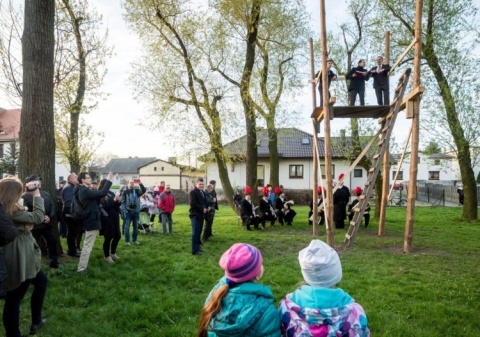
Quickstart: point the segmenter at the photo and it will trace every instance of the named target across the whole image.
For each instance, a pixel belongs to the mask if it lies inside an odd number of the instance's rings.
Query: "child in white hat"
[[[361,337],[370,337],[367,318],[363,308],[349,295],[341,289],[334,286],[342,280],[342,269],[339,257],[335,250],[322,241],[318,240],[312,240],[309,246],[299,252],[299,261],[304,280],[307,284],[289,294],[280,302],[279,309],[281,315],[282,329],[282,336],[323,337],[338,336]]]

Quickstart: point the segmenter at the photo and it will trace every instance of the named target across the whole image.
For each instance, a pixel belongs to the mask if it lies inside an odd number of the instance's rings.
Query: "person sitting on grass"
[[[336,251],[321,240],[312,240],[309,246],[300,251],[298,257],[305,284],[292,293],[288,294],[280,301],[279,308],[281,319],[282,336],[326,336],[370,337],[367,318],[364,309],[348,294],[343,290],[334,286],[342,280],[342,269],[340,260]]]
[[[244,192],[245,198],[241,204],[241,217],[244,225],[248,231],[252,231],[250,226],[253,224],[255,230],[259,229],[258,225],[260,220],[255,214],[255,207],[251,200],[252,189],[247,185]]]
[[[233,336],[244,337],[254,336],[259,337],[263,336],[280,337],[280,317],[274,305],[274,299],[271,288],[257,283],[263,275],[264,270],[260,251],[254,246],[244,243],[236,243],[222,255],[219,264],[225,271],[225,275],[211,291],[202,310],[197,337]]]
[[[354,193],[356,197],[350,205],[349,205],[347,214],[350,222],[351,221],[352,221],[354,215],[353,208],[357,205],[360,200],[360,197],[363,191],[360,187],[356,187],[354,191]],[[367,228],[369,224],[370,216],[369,211],[370,213],[370,206],[367,202],[367,207],[364,212],[365,226],[365,228]]]

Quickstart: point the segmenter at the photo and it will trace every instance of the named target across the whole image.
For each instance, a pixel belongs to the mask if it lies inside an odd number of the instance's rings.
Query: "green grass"
[[[138,237],[142,245],[126,247],[122,239],[118,251],[121,260],[113,265],[107,264],[103,259],[102,249],[103,237],[98,238],[91,256],[87,275],[76,274],[77,259],[66,257],[57,271],[44,266],[49,278],[49,285],[44,307],[47,324],[36,336],[44,336],[195,336],[200,311],[208,293],[223,273],[218,264],[221,254],[235,242],[248,242],[260,248],[264,259],[265,273],[262,282],[272,288],[277,302],[287,293],[293,291],[302,278],[297,259],[298,251],[306,246],[312,238],[311,229],[306,220],[308,207],[295,207],[298,213],[293,227],[278,227],[256,232],[247,232],[238,225],[236,215],[224,205],[217,214],[213,227],[214,236],[204,246],[204,256],[197,257],[190,254],[191,227],[186,206],[178,206],[173,216],[175,233],[171,235],[156,234]],[[374,218],[368,229],[361,228],[352,247],[346,248],[343,244],[345,230],[335,231],[335,242],[343,265],[343,279],[339,285],[363,306],[369,319],[372,336],[413,336],[417,337],[454,336],[480,336],[480,225],[461,221],[461,208],[425,208],[416,208],[414,230],[413,251],[409,256],[402,253],[406,208],[388,208],[385,237],[376,237],[377,223]],[[21,320],[22,331],[26,333],[30,323],[29,292],[22,305]]]

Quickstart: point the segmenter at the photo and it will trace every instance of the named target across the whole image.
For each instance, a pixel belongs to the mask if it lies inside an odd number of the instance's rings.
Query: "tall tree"
[[[210,70],[204,54],[200,52],[200,44],[203,40],[202,31],[205,26],[205,19],[209,17],[209,9],[199,8],[197,3],[183,0],[175,3],[168,1],[139,1],[127,0],[125,4],[126,18],[143,40],[147,49],[145,58],[135,65],[132,80],[138,96],[149,101],[164,125],[173,124],[176,130],[186,130],[183,126],[187,126],[190,132],[181,135],[185,137],[192,135],[197,139],[207,136],[209,148],[214,155],[223,189],[228,202],[233,209],[234,205],[232,198],[233,190],[228,176],[227,157],[223,148],[223,122],[232,118],[222,111],[222,101],[230,88],[223,83],[217,74]],[[181,141],[186,143],[186,138]]]
[[[54,126],[53,94],[54,52],[55,42],[54,38],[55,0],[25,0],[24,27],[22,41],[23,87],[21,122],[19,140],[20,144],[19,169],[19,175],[22,179],[33,173],[42,174],[44,187],[51,195],[55,195],[55,149]]]
[[[472,72],[470,65],[478,63],[478,58],[473,51],[476,42],[479,38],[479,34],[476,28],[478,7],[470,0],[461,0],[453,2],[446,0],[426,0],[424,4],[423,14],[424,20],[422,30],[423,34],[422,47],[422,58],[425,62],[422,78],[425,83],[435,84],[434,94],[438,94],[441,98],[443,118],[437,112],[432,113],[435,125],[441,125],[443,120],[448,127],[448,132],[451,137],[460,167],[461,177],[464,187],[465,200],[463,208],[463,218],[467,220],[474,220],[478,219],[477,200],[477,189],[472,164],[471,149],[476,143],[480,122],[471,112],[475,110],[478,100],[471,99],[473,94],[468,87],[478,87],[479,79],[475,76],[471,76]],[[392,48],[403,48],[414,36],[414,20],[415,0],[401,1],[381,0],[384,10],[379,12],[383,26],[393,26],[397,28],[392,40]],[[464,106],[469,101],[473,109]],[[474,130],[473,135],[467,130]],[[472,81],[465,81],[468,77]]]
[[[5,174],[16,175],[18,171],[18,160],[19,152],[18,141],[13,141],[10,145],[6,150],[4,155],[0,159],[0,172],[2,175]]]

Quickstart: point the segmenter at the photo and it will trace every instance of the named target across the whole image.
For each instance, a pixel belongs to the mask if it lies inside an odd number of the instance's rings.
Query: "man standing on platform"
[[[375,90],[378,105],[390,105],[389,96],[389,76],[390,66],[387,64],[383,64],[383,58],[379,55],[376,60],[377,66],[373,67],[370,71],[374,81],[373,83],[373,87]]]
[[[333,66],[333,60],[328,58],[327,63],[327,68],[328,86],[328,90],[329,88],[332,80],[336,80],[337,78],[336,74],[331,70],[332,64]],[[323,95],[322,86],[321,69],[315,76],[315,78],[319,78],[318,87],[319,92],[320,96],[320,106],[323,106]],[[328,92],[328,97],[330,98],[331,97],[330,92]]]
[[[349,106],[354,106],[355,104],[357,94],[359,95],[360,103],[361,107],[365,105],[364,94],[365,96],[365,81],[369,81],[369,72],[364,68],[366,63],[364,59],[361,59],[358,63],[358,67],[353,67],[350,71],[346,76],[346,79],[351,80],[348,88],[350,96]]]

